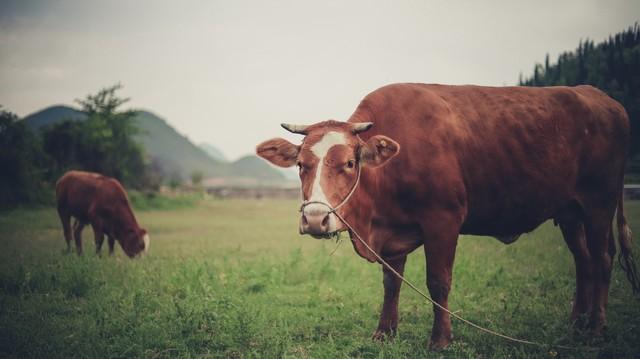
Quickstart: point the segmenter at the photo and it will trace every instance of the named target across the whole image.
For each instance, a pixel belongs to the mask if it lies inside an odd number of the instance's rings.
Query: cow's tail
[[[618,257],[618,261],[620,266],[626,274],[628,280],[631,284],[634,294],[640,294],[640,280],[638,276],[638,272],[634,260],[632,250],[632,233],[624,215],[623,204],[623,192],[621,190],[617,211],[618,240],[620,248],[620,253]]]

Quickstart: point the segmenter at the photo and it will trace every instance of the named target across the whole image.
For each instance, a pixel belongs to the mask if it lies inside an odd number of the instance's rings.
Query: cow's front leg
[[[452,269],[456,245],[454,240],[454,243],[432,243],[425,246],[427,261],[427,286],[432,299],[443,307],[448,309],[448,297],[451,286],[452,276]],[[440,349],[449,345],[453,338],[452,333],[450,314],[435,305],[433,306],[434,316],[434,320],[429,348],[432,349]]]
[[[388,337],[394,336],[397,328],[398,318],[398,304],[399,294],[402,282],[393,272],[383,265],[384,300],[377,329],[373,335],[373,339],[381,341]],[[388,262],[391,267],[401,275],[403,274],[406,260],[406,256],[404,256]]]
[[[444,218],[434,217],[430,217],[431,221],[423,226],[423,231],[425,235],[425,242],[424,246],[427,264],[427,286],[432,299],[440,305],[448,310],[448,297],[451,286],[452,276],[452,270],[457,242],[459,226],[455,223]],[[452,334],[451,321],[450,315],[444,310],[433,304],[434,320],[429,347],[432,350],[440,349],[449,345],[453,338]]]
[[[71,242],[72,238],[71,223],[71,216],[63,209],[58,207],[58,211],[61,222],[62,223],[64,236],[67,247],[67,253],[71,253]]]
[[[80,255],[82,254],[82,241],[81,234],[83,229],[85,225],[86,224],[78,220],[76,220],[73,225],[74,229],[74,237],[76,249],[77,254]]]

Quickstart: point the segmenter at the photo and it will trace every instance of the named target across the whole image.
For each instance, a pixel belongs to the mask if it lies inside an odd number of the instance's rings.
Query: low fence
[[[218,187],[216,188],[207,188],[206,192],[211,196],[222,199],[227,198],[252,199],[260,199],[264,198],[275,199],[300,199],[300,188],[272,188],[266,187],[250,188]]]
[[[624,186],[624,198],[628,200],[640,200],[640,184],[628,184]]]

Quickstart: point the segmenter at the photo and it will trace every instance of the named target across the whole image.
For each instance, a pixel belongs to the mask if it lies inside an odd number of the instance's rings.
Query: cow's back
[[[596,188],[609,196],[619,189],[629,138],[628,119],[623,107],[600,91],[589,86],[541,88],[425,85],[419,84],[397,84],[382,88],[367,96],[350,120],[375,122],[373,129],[362,135],[364,139],[377,134],[386,135],[401,143],[400,155],[377,173],[388,196],[408,200],[407,213],[422,206],[464,207],[465,222],[462,229],[464,233],[506,235],[529,231],[554,214],[572,200],[583,201],[585,194]]]
[[[88,215],[89,211],[92,206],[106,206],[126,200],[126,195],[120,185],[114,180],[108,177],[95,173],[80,171],[69,171],[59,179],[56,185],[56,194],[58,207],[64,209],[70,214],[84,222],[89,221]]]

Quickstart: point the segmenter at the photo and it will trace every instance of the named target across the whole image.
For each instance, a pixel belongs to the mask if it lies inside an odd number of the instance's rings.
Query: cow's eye
[[[355,160],[350,160],[348,161],[347,162],[346,167],[350,169],[354,168],[355,166]]]
[[[299,160],[296,164],[298,168],[299,172],[300,173],[304,172],[304,167],[303,165]]]

